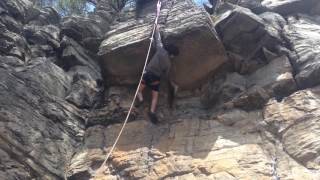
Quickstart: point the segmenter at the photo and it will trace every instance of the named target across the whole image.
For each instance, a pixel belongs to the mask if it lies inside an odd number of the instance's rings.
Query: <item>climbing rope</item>
[[[272,169],[272,180],[280,180],[280,178],[277,172],[277,161],[278,161],[276,157],[273,157],[272,160],[272,165],[271,163]]]
[[[143,74],[145,71],[147,63],[150,53],[153,40],[154,32],[155,34],[155,29],[158,23],[158,19],[160,12],[161,4],[160,0],[158,0],[157,5],[157,11],[155,21],[153,28],[152,34],[150,40],[150,42],[144,65],[143,70],[141,74],[138,86],[136,90],[135,94],[128,112],[126,118],[118,135],[112,147],[109,152],[106,156],[105,159],[97,171],[101,170],[105,165],[112,153],[125,127],[125,125],[126,125],[130,115],[135,101],[140,88],[141,83],[143,76]]]

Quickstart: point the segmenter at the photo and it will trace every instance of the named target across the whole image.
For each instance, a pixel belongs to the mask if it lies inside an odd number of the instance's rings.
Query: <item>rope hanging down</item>
[[[150,43],[146,57],[142,73],[141,74],[140,80],[137,88],[132,102],[128,112],[126,118],[118,135],[112,147],[106,157],[104,161],[100,167],[97,171],[98,171],[103,168],[111,155],[118,141],[119,140],[122,133],[130,115],[135,101],[140,88],[141,83],[143,76],[143,74],[145,70],[147,63],[147,61],[149,57],[154,35],[155,29],[158,23],[158,19],[160,12],[161,4],[160,0],[158,0],[157,5],[157,10],[155,22],[153,28],[152,34],[150,39]]]

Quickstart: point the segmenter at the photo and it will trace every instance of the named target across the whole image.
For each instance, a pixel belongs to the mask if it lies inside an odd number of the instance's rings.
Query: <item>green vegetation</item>
[[[98,1],[105,1],[108,5],[116,11],[121,11],[124,7],[128,7],[136,5],[138,10],[145,2],[149,1],[151,0],[30,0],[33,1],[36,6],[41,7],[53,7],[58,11],[61,16],[66,16],[74,14],[81,15],[87,15],[88,13],[93,12]]]
[[[88,0],[58,0],[57,7],[59,12],[64,16],[74,14],[87,14],[88,12],[92,11],[92,9],[89,5],[87,1]]]
[[[41,7],[53,7],[63,16],[67,16],[72,14],[85,15],[94,10],[95,6],[95,1],[90,0],[32,0],[36,6]]]

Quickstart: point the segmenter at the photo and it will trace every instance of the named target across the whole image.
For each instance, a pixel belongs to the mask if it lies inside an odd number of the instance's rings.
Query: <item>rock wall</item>
[[[147,119],[148,103],[134,110],[117,147],[101,173],[96,173],[114,141],[130,106],[149,41],[154,15],[155,1],[145,1],[138,7],[124,8],[120,13],[111,7],[109,1],[99,0],[95,11],[87,16],[73,16],[61,18],[54,8],[36,9],[29,0],[2,0],[0,6],[0,179],[65,179],[76,180],[99,179],[117,180],[128,179],[265,179],[302,179],[313,180],[320,179],[319,158],[319,114],[320,90],[318,58],[319,54],[319,2],[312,0],[261,0],[227,1],[216,5],[215,13],[209,14],[189,0],[164,0],[159,22],[164,41],[178,46],[181,52],[180,56],[173,60],[173,67],[169,78],[180,86],[173,107],[168,108],[166,85],[162,83],[157,114],[161,123],[153,126]],[[145,101],[151,100],[147,91]]]
[[[82,145],[87,123],[89,109],[97,105],[104,88],[100,67],[95,53],[85,48],[86,38],[90,38],[94,35],[101,38],[104,30],[99,35],[94,31],[91,35],[87,29],[77,29],[85,35],[73,40],[69,29],[76,28],[70,21],[78,18],[76,25],[81,24],[80,20],[92,20],[83,24],[91,27],[96,21],[91,17],[67,17],[62,20],[59,14],[52,8],[37,9],[29,0],[5,0],[0,2],[0,72],[1,76],[0,89],[0,165],[1,169],[0,179],[63,179],[66,175],[67,168],[73,155]],[[99,25],[107,27],[101,22],[100,20]],[[98,16],[93,13],[93,17]]]

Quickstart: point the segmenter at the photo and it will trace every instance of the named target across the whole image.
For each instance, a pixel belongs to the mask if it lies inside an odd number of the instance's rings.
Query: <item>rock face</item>
[[[315,0],[264,0],[261,2],[263,6],[264,6],[269,10],[283,15],[287,15],[299,12],[300,13],[309,13],[311,9],[316,2]]]
[[[42,59],[34,59],[31,64],[25,66],[18,58],[2,57],[0,70],[1,76],[1,87],[0,133],[1,165],[3,169],[0,174],[0,177],[4,177],[26,179],[38,178],[43,179],[59,179],[59,177],[63,177],[64,167],[68,162],[76,148],[80,146],[81,139],[84,133],[84,118],[79,110],[75,107],[62,100],[67,92],[71,82],[71,78],[60,68],[48,60]],[[21,164],[12,169],[8,164]]]
[[[169,78],[182,88],[192,88],[197,85],[212,72],[218,68],[226,59],[222,45],[216,34],[211,22],[209,18],[204,11],[196,7],[194,3],[189,1],[167,1],[160,16],[161,31],[163,31],[163,38],[165,43],[173,43],[179,48],[180,52],[179,56],[173,60],[172,70]],[[146,55],[149,42],[149,38],[153,23],[154,17],[155,1],[146,4],[143,8],[139,15],[144,18],[136,18],[132,17],[122,23],[116,24],[108,34],[106,39],[101,44],[99,53],[102,57],[103,67],[106,71],[111,81],[116,84],[136,84],[141,73]],[[188,78],[185,77],[188,73]]]
[[[90,108],[98,102],[97,97],[103,90],[103,83],[100,68],[96,62],[92,60],[94,56],[73,40],[67,37],[62,38],[60,26],[60,16],[53,8],[47,8],[40,10],[34,7],[30,1],[26,0],[0,1],[0,30],[0,68],[1,80],[0,87],[1,91],[0,104],[0,169],[0,179],[63,179],[65,175],[65,170],[72,156],[81,145],[84,136],[88,111],[82,107]]]
[[[281,45],[281,38],[278,32],[278,26],[274,26],[276,23],[268,25],[268,21],[266,21],[261,17],[253,13],[248,9],[242,7],[236,6],[232,6],[228,4],[224,4],[221,8],[222,9],[216,21],[216,27],[218,32],[227,51],[228,51],[237,56],[238,61],[242,61],[240,69],[240,73],[250,73],[254,71],[258,68],[264,65],[266,60],[264,54],[262,53],[262,49],[265,48],[273,52],[277,52],[277,47]]]
[[[127,125],[114,152],[101,171],[97,171],[115,140],[131,104],[137,81],[148,45],[154,17],[155,1],[140,1],[135,9],[127,5],[118,13],[107,0],[98,0],[95,11],[86,16],[73,16],[61,18],[57,11],[49,7],[40,9],[33,6],[29,0],[1,0],[0,5],[0,179],[83,180],[93,179],[110,180],[143,179],[161,179],[165,180],[182,179],[221,179],[226,180],[251,179],[320,180],[319,108],[320,104],[319,63],[319,30],[318,1],[306,0],[251,0],[220,2],[216,4],[216,10],[211,17],[189,0],[164,1],[159,21],[164,42],[176,44],[182,53],[173,62],[170,80],[178,84],[182,91],[178,92],[171,110],[168,104],[166,88],[162,82],[157,112],[161,124],[153,125],[147,119],[150,97],[149,91],[145,93],[145,103],[139,108],[134,108]]]
[[[148,122],[142,121],[136,121],[128,124],[126,131],[111,159],[104,175],[99,176],[95,179],[172,179],[176,178],[187,179],[213,179],[217,178],[228,179],[244,179],[248,178],[267,179],[272,176],[271,157],[263,152],[264,147],[260,146],[262,139],[257,133],[256,124],[261,119],[261,113],[253,111],[250,119],[245,118],[239,119],[235,126],[240,128],[235,132],[232,127],[222,125],[214,120],[197,120],[196,114],[193,119],[181,119],[175,116],[172,118],[179,121],[169,123],[164,125],[154,126]],[[120,125],[116,125],[109,128],[95,127],[88,129],[88,131],[85,151],[78,155],[71,166],[72,170],[85,170],[88,168],[97,169],[92,161],[101,161],[104,156],[102,156],[103,150],[101,147],[110,147],[115,137],[109,135],[115,135],[119,131]],[[87,173],[87,177],[82,179],[88,178],[91,175]],[[250,126],[244,125],[247,123],[251,124]],[[258,156],[259,161],[255,161]],[[115,176],[114,172],[118,172]]]
[[[311,87],[320,83],[319,79],[320,67],[320,63],[318,59],[320,54],[320,49],[318,46],[320,39],[319,33],[320,21],[316,18],[312,18],[307,16],[303,16],[298,19],[291,17],[289,19],[288,24],[285,28],[285,33],[286,37],[291,45],[293,49],[296,53],[297,58],[293,59],[293,64],[297,72],[296,79],[299,86],[303,88]]]
[[[254,12],[258,14],[268,11],[271,12],[275,12],[285,16],[288,15],[298,13],[310,13],[310,11],[314,6],[317,2],[316,0],[243,0],[239,1],[235,0],[227,0],[227,2],[240,5],[240,6],[245,7],[250,9]]]
[[[297,86],[294,79],[293,74],[292,75],[293,70],[287,57],[285,56],[281,56],[273,60],[268,64],[249,75],[245,76],[239,75],[238,73],[234,73],[228,74],[224,76],[217,76],[211,80],[202,95],[201,102],[207,107],[214,105],[224,104],[225,105],[230,106],[230,105],[239,107],[244,109],[261,108],[266,100],[267,100],[271,97],[281,98],[286,96],[292,93],[297,90]]]
[[[319,151],[319,141],[318,137],[319,129],[319,106],[320,90],[319,86],[318,86],[311,89],[307,89],[302,91],[297,92],[286,98],[285,98],[283,102],[278,103],[271,99],[266,106],[264,114],[267,125],[275,131],[275,133],[279,134],[283,143],[285,151],[294,158],[304,165],[309,168],[315,169],[319,169],[318,153]]]

